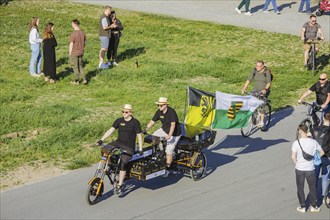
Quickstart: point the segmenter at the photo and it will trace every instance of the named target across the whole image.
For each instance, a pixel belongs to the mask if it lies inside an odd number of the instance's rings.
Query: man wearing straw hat
[[[181,130],[177,114],[175,110],[173,108],[169,107],[169,104],[166,97],[160,97],[158,101],[159,102],[154,102],[158,105],[158,109],[152,119],[148,124],[145,130],[146,131],[151,127],[159,120],[161,121],[162,125],[162,127],[157,130],[153,133],[154,136],[163,137],[165,137],[167,141],[166,152],[166,171],[164,175],[162,176],[166,177],[170,174],[169,173],[170,166],[173,160],[173,154],[175,147],[179,140],[181,136]]]
[[[136,137],[138,137],[139,151],[140,155],[142,152],[142,147],[143,143],[141,126],[139,121],[132,116],[133,111],[132,110],[132,104],[125,104],[122,111],[123,117],[118,118],[113,124],[112,126],[103,136],[96,144],[101,145],[105,139],[111,135],[117,128],[118,130],[118,136],[115,142],[112,143],[114,146],[126,151],[128,153],[123,153],[120,157],[121,160],[119,166],[120,170],[119,175],[119,181],[117,186],[114,190],[115,194],[119,195],[122,194],[122,186],[124,179],[126,175],[126,167],[128,162],[133,154],[134,154]]]

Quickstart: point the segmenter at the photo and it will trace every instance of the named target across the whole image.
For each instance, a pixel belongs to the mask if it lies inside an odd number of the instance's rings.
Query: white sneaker
[[[100,63],[99,66],[100,69],[106,69],[110,67],[108,65],[104,63]]]
[[[118,65],[114,60],[112,64],[112,65],[117,66],[118,66]]]
[[[239,14],[243,13],[237,8],[234,9],[236,10],[238,14]]]
[[[320,208],[316,206],[314,207],[311,206],[310,208],[310,212],[317,213],[315,212],[319,212],[322,210]]]
[[[246,12],[245,15],[250,16],[252,16],[252,13],[250,12]]]
[[[297,209],[297,211],[302,213],[306,213],[306,211],[305,207],[297,207],[296,211]]]
[[[34,74],[31,74],[32,77],[40,77],[40,74],[32,73]]]
[[[270,11],[267,10],[263,11],[263,13],[270,13],[268,12]]]
[[[169,171],[167,170],[165,170],[165,172],[162,176],[162,177],[167,178],[169,174]]]
[[[258,125],[259,128],[263,128],[264,126],[264,122],[262,121],[260,121]]]

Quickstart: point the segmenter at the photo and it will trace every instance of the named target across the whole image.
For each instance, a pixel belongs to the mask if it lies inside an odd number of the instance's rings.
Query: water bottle
[[[196,133],[195,138],[195,142],[199,143],[197,142],[199,142],[199,137],[198,133]]]

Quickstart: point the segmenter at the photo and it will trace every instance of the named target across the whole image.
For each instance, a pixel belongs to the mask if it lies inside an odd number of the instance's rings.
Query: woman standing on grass
[[[43,51],[44,63],[43,68],[45,76],[45,82],[49,81],[51,83],[55,83],[56,79],[56,58],[55,47],[57,46],[57,42],[55,37],[53,33],[54,29],[54,24],[50,22],[46,25],[42,38],[43,36]]]
[[[42,42],[42,38],[41,40],[38,29],[39,22],[39,18],[37,17],[33,17],[30,23],[29,28],[29,40],[31,51],[30,68],[29,66],[30,71],[30,75],[34,77],[40,77],[41,73],[41,68],[40,70],[41,65],[42,57],[41,53],[40,48]]]

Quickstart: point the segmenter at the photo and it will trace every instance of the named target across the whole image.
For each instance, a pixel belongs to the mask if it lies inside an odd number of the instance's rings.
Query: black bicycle
[[[313,75],[314,75],[314,71],[316,70],[316,49],[315,45],[320,43],[319,42],[320,38],[317,38],[313,39],[309,39],[305,42],[310,44],[309,55],[307,61],[307,66],[308,70],[311,70]]]
[[[271,117],[271,109],[270,100],[263,93],[259,92],[255,92],[251,94],[264,102],[261,105],[257,107],[250,118],[246,127],[242,127],[241,129],[241,133],[243,137],[248,137],[259,129],[262,131],[267,131],[268,128],[270,123]],[[263,117],[263,122],[262,119],[262,113],[264,118]],[[258,126],[261,124],[263,126]]]
[[[316,114],[321,110],[321,106],[315,103],[311,103],[303,101],[302,100],[301,104],[308,106],[308,111],[306,115],[306,118],[299,123],[307,126],[308,130],[308,136],[312,137],[312,138],[316,137],[314,135],[314,128],[320,124],[320,119],[318,115]],[[296,139],[300,138],[299,133],[297,128],[296,135]]]

